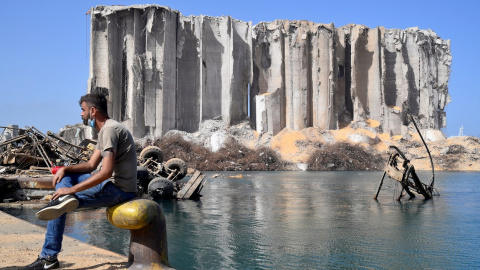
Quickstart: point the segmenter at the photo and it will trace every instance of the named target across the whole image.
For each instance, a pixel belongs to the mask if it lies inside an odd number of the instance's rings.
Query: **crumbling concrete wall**
[[[328,25],[302,21],[280,21],[260,23],[254,27],[254,77],[252,86],[253,94],[269,93],[278,89],[284,94],[285,105],[280,117],[286,118],[282,127],[261,131],[275,133],[285,127],[296,130],[313,127],[325,130],[341,128],[353,122],[372,120],[378,121],[381,129],[395,135],[406,135],[407,127],[403,121],[401,112],[409,108],[413,115],[419,118],[420,126],[425,129],[440,129],[446,125],[445,106],[449,101],[448,88],[448,81],[451,63],[450,42],[440,39],[433,31],[410,28],[405,30],[377,28],[373,29],[360,25],[353,24],[338,28]],[[256,112],[255,116],[268,115],[262,112]]]
[[[334,29],[333,25],[316,24],[308,21],[276,21],[268,23],[261,23],[255,26],[254,55],[254,79],[252,85],[252,95],[277,92],[281,99],[281,107],[276,114],[281,120],[277,123],[281,125],[267,131],[275,134],[285,127],[296,130],[314,126],[326,130],[338,128],[333,120],[333,106],[331,102],[336,91],[333,72],[334,64]],[[255,112],[254,116],[259,116],[262,112]]]
[[[251,23],[238,21],[229,17],[184,16],[179,12],[166,7],[155,5],[126,6],[99,6],[91,10],[92,21],[91,28],[91,49],[89,91],[103,90],[109,97],[109,112],[111,117],[125,123],[136,138],[148,135],[161,136],[171,129],[175,129],[193,132],[197,130],[201,121],[219,117],[231,124],[245,119],[248,114],[248,86],[251,80],[251,39],[252,28]]]
[[[441,40],[432,30],[371,28],[353,24],[337,28],[332,24],[321,24],[308,21],[286,21],[262,22],[253,27],[251,23],[235,20],[230,17],[184,16],[179,12],[159,5],[101,6],[92,9],[91,53],[89,91],[100,90],[109,95],[109,110],[111,117],[124,122],[136,138],[148,135],[160,136],[172,129],[195,132],[203,120],[222,118],[229,125],[244,121],[249,115],[258,132],[276,134],[286,127],[295,130],[313,127],[323,130],[339,129],[352,123],[373,120],[380,122],[379,128],[394,135],[405,135],[408,129],[401,117],[403,111],[408,107],[423,129],[440,129],[446,125],[445,106],[449,101],[448,87],[451,59],[449,40]]]

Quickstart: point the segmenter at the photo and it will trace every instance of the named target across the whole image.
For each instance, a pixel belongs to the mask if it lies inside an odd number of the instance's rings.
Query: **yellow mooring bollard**
[[[107,209],[107,217],[110,223],[118,228],[129,229],[131,234],[128,261],[126,267],[130,269],[172,269],[168,261],[167,237],[166,230],[166,224],[164,215],[159,205],[153,201],[145,199],[137,199],[113,206]]]

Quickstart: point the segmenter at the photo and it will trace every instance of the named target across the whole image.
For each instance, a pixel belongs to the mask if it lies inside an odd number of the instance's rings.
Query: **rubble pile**
[[[382,170],[385,163],[385,159],[380,152],[368,150],[361,146],[343,142],[330,145],[320,145],[316,151],[312,154],[307,162],[308,168],[309,170],[328,171],[350,171],[359,170],[363,171],[376,170]]]
[[[190,136],[183,136],[179,133],[169,133],[160,139],[152,140],[146,140],[143,147],[153,145],[160,147],[167,158],[179,158],[186,161],[190,169],[195,169],[205,171],[260,171],[289,170],[292,166],[290,163],[283,160],[275,151],[268,147],[262,147],[253,149],[247,147],[235,139],[235,137],[228,137],[228,140],[223,143],[216,148],[211,148],[188,139]]]

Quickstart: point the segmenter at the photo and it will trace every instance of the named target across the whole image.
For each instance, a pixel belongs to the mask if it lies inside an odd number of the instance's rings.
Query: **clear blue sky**
[[[144,3],[136,1],[102,1],[80,0],[75,1],[55,0],[44,1],[32,0],[22,1],[2,0],[1,4],[3,12],[0,18],[0,31],[1,35],[0,50],[2,57],[0,68],[0,126],[17,123],[20,127],[34,126],[44,132],[49,131],[57,132],[67,124],[80,123],[79,97],[86,93],[88,75],[89,31],[90,17],[85,14],[92,6],[105,5],[157,4],[168,6],[181,12],[185,15],[207,15],[214,16],[229,15],[234,18],[256,24],[261,21],[272,21],[276,19],[308,20],[320,23],[333,23],[338,27],[351,23],[360,24],[373,28],[379,26],[402,29],[417,26],[421,29],[432,29],[443,39],[450,39],[453,59],[449,88],[452,101],[447,107],[447,127],[443,131],[448,136],[457,135],[462,124],[466,135],[480,137],[479,113],[480,103],[480,71],[477,65],[480,61],[478,28],[480,30],[480,1],[475,0],[461,1],[432,1],[428,0],[380,1],[361,0],[347,1],[325,1],[317,0],[301,1],[268,0],[258,1],[200,1],[196,0],[151,2]]]

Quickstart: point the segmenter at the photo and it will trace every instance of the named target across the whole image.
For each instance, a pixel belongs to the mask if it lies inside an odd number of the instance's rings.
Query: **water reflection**
[[[192,219],[189,225],[196,229],[186,230],[192,233],[189,251],[194,259],[190,263],[181,264],[179,268],[280,268],[284,269],[307,268],[405,268],[413,263],[418,267],[431,267],[432,263],[441,266],[453,265],[448,254],[452,249],[445,241],[443,233],[453,220],[444,221],[445,212],[453,211],[440,200],[425,201],[420,199],[397,202],[392,189],[383,188],[379,201],[371,200],[382,174],[371,172],[327,172],[323,173],[297,172],[280,173],[250,173],[243,179],[216,179],[209,182],[210,188],[201,201],[196,203],[197,208],[183,208],[180,212],[202,212],[202,219]],[[186,202],[173,202],[185,206],[193,205]],[[171,252],[171,259],[175,260],[176,252]],[[190,222],[184,219],[178,227]],[[179,213],[167,213],[167,215],[176,215]]]
[[[248,172],[241,178],[226,178],[210,179],[202,192],[204,196],[198,200],[176,201],[170,200],[158,201],[166,215],[170,263],[177,269],[378,269],[403,269],[407,268],[432,269],[468,268],[479,265],[480,218],[478,196],[480,189],[479,174],[457,173],[437,173],[436,186],[441,193],[440,197],[427,201],[420,199],[395,201],[395,183],[385,182],[377,202],[372,199],[381,177],[382,172]],[[83,240],[126,255],[128,249],[128,232],[114,227],[106,221],[104,210],[75,212],[69,223],[68,233]],[[429,173],[419,173],[420,179],[429,179]]]

